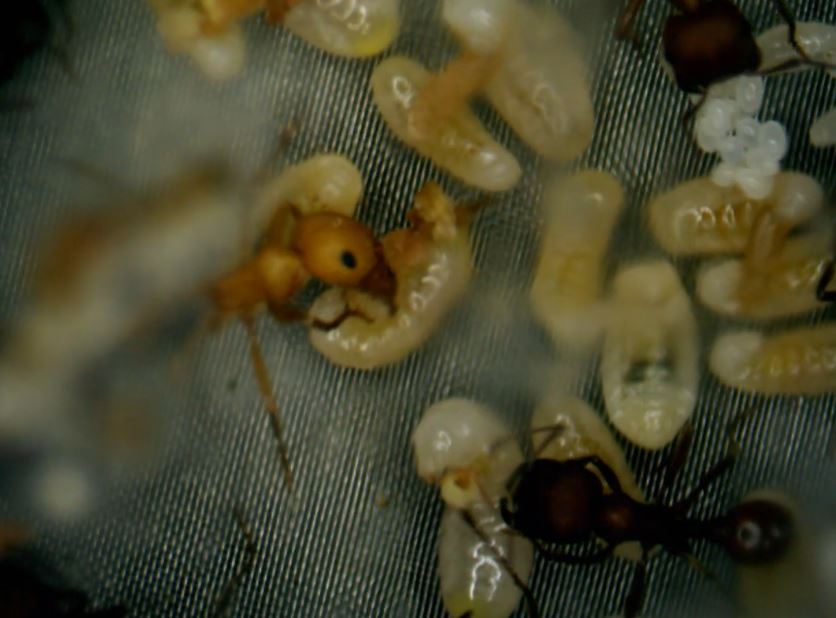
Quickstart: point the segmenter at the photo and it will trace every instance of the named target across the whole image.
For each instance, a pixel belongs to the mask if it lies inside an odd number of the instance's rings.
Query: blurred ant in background
[[[505,522],[532,542],[544,558],[570,564],[595,564],[608,559],[620,543],[638,541],[643,551],[623,607],[627,618],[636,617],[641,609],[647,583],[646,563],[650,550],[659,546],[676,556],[684,557],[701,572],[710,575],[692,554],[691,543],[697,540],[707,540],[722,547],[735,562],[746,564],[766,564],[778,560],[785,555],[795,535],[792,514],[783,506],[767,499],[750,499],[739,503],[722,515],[706,520],[691,518],[688,513],[704,491],[730,469],[740,449],[733,436],[736,426],[749,412],[732,421],[728,429],[729,447],[725,456],[702,476],[693,490],[669,506],[661,500],[646,503],[638,502],[624,492],[614,471],[599,457],[594,455],[572,460],[538,459],[522,464],[508,480],[509,498],[503,498],[500,507]],[[690,431],[685,431],[677,443],[668,466],[668,474],[659,496],[663,498],[674,478],[684,464],[690,443]],[[603,541],[603,547],[585,555],[553,550],[543,544],[570,545],[587,542],[594,539]]]
[[[664,24],[662,42],[664,57],[671,64],[678,86],[685,92],[702,94],[712,85],[737,75],[758,73],[761,62],[761,55],[750,24],[737,6],[730,0],[668,0],[678,12],[668,16]],[[832,69],[828,64],[811,59],[797,41],[795,20],[785,0],[772,0],[778,13],[788,25],[788,42],[798,54],[799,58],[781,66],[770,69],[770,73],[784,70],[803,64]],[[616,38],[630,38],[633,24],[645,0],[631,0],[617,21]]]
[[[71,20],[68,9],[68,0],[28,0],[24,2],[11,2],[5,9],[4,17],[0,22],[0,83],[5,83],[11,80],[30,57],[45,49],[54,54],[66,69],[70,67],[61,43],[56,36],[58,25],[62,26],[64,39],[69,38],[72,31]]]

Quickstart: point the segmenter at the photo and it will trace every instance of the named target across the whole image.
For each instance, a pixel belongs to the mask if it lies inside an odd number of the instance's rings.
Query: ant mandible
[[[693,490],[672,505],[638,502],[624,492],[614,471],[599,457],[594,455],[572,460],[537,459],[521,465],[508,481],[510,500],[504,497],[499,505],[505,523],[532,541],[544,558],[571,564],[592,564],[604,561],[612,555],[615,547],[624,542],[638,541],[642,548],[642,558],[637,564],[632,584],[624,603],[626,618],[633,618],[640,612],[647,582],[646,563],[650,549],[660,546],[675,556],[686,557],[691,564],[701,568],[691,552],[691,541],[703,539],[720,545],[736,563],[763,564],[777,560],[785,554],[793,538],[793,518],[785,507],[766,499],[753,499],[741,502],[722,515],[708,520],[690,518],[688,512],[704,490],[729,470],[740,448],[733,438],[734,427],[742,419],[743,414],[729,426],[730,448],[725,456],[703,475]],[[584,556],[547,548],[543,544],[569,545],[587,542],[595,539],[603,541],[603,547]],[[674,450],[665,487],[683,464],[690,439],[682,439]],[[609,488],[606,493],[600,476]]]
[[[678,85],[683,91],[691,93],[702,93],[713,84],[738,75],[758,72],[761,61],[761,54],[750,25],[738,7],[730,0],[669,0],[670,4],[680,12],[666,18],[663,30],[663,53],[673,70]],[[796,21],[784,0],[772,0],[777,11],[788,25],[788,40],[801,59],[769,70],[774,73],[801,64],[832,68],[827,64],[811,59],[798,43],[796,36]],[[616,38],[627,38],[630,34],[633,23],[645,0],[630,0],[617,23]]]

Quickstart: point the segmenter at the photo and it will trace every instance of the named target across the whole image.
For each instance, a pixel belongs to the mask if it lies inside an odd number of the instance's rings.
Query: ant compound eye
[[[297,225],[294,235],[293,243],[294,249],[298,252],[305,267],[313,276],[328,284],[352,287],[360,283],[372,269],[377,261],[374,236],[366,226],[349,217],[333,213],[320,213],[302,218]]]
[[[744,521],[738,528],[736,534],[739,545],[746,551],[753,551],[760,545],[762,538],[762,533],[760,527],[755,522],[749,521]]]

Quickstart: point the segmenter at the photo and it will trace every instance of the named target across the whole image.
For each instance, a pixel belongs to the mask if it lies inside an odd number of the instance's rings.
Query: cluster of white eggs
[[[772,192],[775,177],[781,169],[780,163],[787,151],[788,141],[785,127],[776,121],[760,122],[757,118],[764,97],[764,81],[762,77],[742,76],[727,81],[712,89],[698,113],[694,131],[698,146],[706,152],[717,154],[722,161],[712,170],[711,178],[717,185],[726,186],[737,185],[751,199],[764,199]]]

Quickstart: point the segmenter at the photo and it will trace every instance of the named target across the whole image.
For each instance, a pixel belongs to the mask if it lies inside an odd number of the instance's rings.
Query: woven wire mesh
[[[87,461],[101,489],[96,508],[83,519],[63,522],[47,518],[12,489],[28,478],[25,465],[3,470],[0,515],[32,522],[37,551],[102,605],[124,603],[135,616],[205,616],[244,557],[242,541],[231,515],[239,508],[253,528],[257,552],[254,568],[235,593],[231,616],[444,616],[435,571],[436,535],[442,509],[435,491],[415,477],[409,436],[426,406],[449,395],[471,397],[492,405],[522,436],[545,381],[558,380],[603,410],[596,364],[558,374],[561,359],[525,305],[542,222],[538,206],[546,169],[488,106],[475,106],[491,133],[523,162],[523,180],[512,191],[493,197],[473,227],[476,277],[468,297],[427,345],[395,366],[367,373],[333,367],[309,346],[304,328],[261,319],[256,326],[283,413],[297,484],[292,496],[283,486],[274,441],[252,373],[243,329],[234,325],[203,339],[187,360],[187,374],[174,380],[159,367],[154,379],[134,377],[132,388],[162,425],[154,458],[117,473],[97,457]],[[6,91],[34,102],[33,108],[0,113],[0,322],[11,322],[21,308],[41,245],[40,231],[69,219],[77,204],[108,201],[124,187],[139,191],[175,176],[197,159],[220,156],[246,175],[267,161],[281,127],[295,121],[302,127],[285,156],[292,162],[323,151],[341,152],[356,162],[366,181],[359,217],[380,232],[400,226],[417,188],[432,178],[463,200],[476,196],[395,140],[370,101],[369,77],[377,61],[343,60],[318,51],[287,32],[254,20],[246,24],[249,61],[242,77],[220,85],[207,82],[188,61],[167,55],[143,1],[79,0],[71,5],[74,29],[66,48],[72,72],[47,53],[32,61]],[[643,44],[641,52],[612,38],[617,3],[559,0],[553,3],[582,30],[592,71],[597,133],[588,152],[570,167],[608,169],[622,181],[627,195],[626,213],[610,254],[611,267],[636,257],[662,254],[646,230],[643,213],[650,196],[684,179],[707,173],[713,163],[689,141],[680,121],[688,102],[661,70],[654,50],[668,4],[651,0],[636,24]],[[723,387],[704,368],[695,416],[696,441],[681,482],[686,485],[722,453],[725,424],[753,402],[761,410],[742,434],[744,453],[731,475],[711,488],[696,513],[713,514],[753,488],[772,485],[791,489],[806,505],[833,491],[828,449],[836,415],[832,398],[752,397]],[[805,136],[811,120],[836,103],[836,82],[820,72],[770,78],[762,116],[784,122],[792,139],[785,167],[805,171],[821,181],[829,198],[836,192],[836,149],[813,150]],[[632,566],[616,560],[588,569],[536,561],[531,586],[545,616],[603,616],[617,612],[632,577]],[[729,605],[720,588],[675,558],[660,555],[652,560],[647,615],[694,616]],[[439,21],[437,2],[403,0],[403,30],[389,53],[412,56],[437,69],[456,49]],[[628,459],[649,495],[658,484],[661,455],[626,446]],[[757,31],[779,21],[770,2],[750,0],[739,3]],[[797,17],[836,23],[836,4],[814,0],[794,5]],[[718,551],[699,546],[698,553],[726,587],[733,585],[733,567]],[[704,348],[729,323],[697,308]],[[110,184],[82,175],[67,161],[80,161],[102,171]],[[694,260],[677,261],[689,290],[693,290]],[[184,325],[163,352],[173,356],[188,337]],[[796,321],[815,323],[834,318],[830,309]],[[149,367],[127,363],[122,372],[145,376]]]

